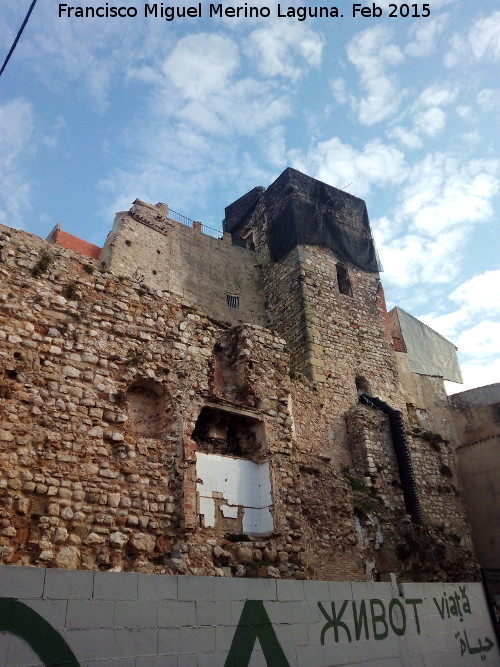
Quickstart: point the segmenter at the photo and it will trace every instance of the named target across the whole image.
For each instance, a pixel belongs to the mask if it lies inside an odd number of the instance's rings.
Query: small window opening
[[[239,296],[228,294],[226,294],[226,297],[227,305],[232,308],[238,309],[240,304]]]
[[[340,293],[351,297],[353,296],[352,287],[347,268],[341,264],[336,264],[337,277],[338,285]]]
[[[372,394],[370,383],[362,376],[357,376],[355,381],[358,397],[362,394],[369,396],[373,395]]]
[[[254,234],[253,232],[249,232],[245,237],[246,244],[246,248],[251,251],[255,251],[255,241]]]

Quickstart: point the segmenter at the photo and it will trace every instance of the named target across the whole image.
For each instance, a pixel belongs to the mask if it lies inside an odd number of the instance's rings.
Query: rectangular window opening
[[[228,294],[226,294],[226,297],[227,305],[231,308],[239,309],[240,301],[239,296]]]
[[[347,268],[341,264],[336,264],[337,277],[338,285],[340,293],[351,297],[353,296],[352,287]]]

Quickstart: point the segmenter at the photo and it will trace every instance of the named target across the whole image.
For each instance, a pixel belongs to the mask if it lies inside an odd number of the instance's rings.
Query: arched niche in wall
[[[238,325],[221,334],[214,346],[211,364],[213,381],[212,382],[214,397],[251,407],[255,406],[255,396],[249,382],[249,372],[252,367],[252,361],[245,355],[241,357],[240,352],[246,347],[246,339]]]
[[[145,379],[141,379],[134,382],[126,391],[126,401],[128,417],[128,425],[131,432],[137,437],[141,437],[159,439],[164,435],[166,426],[166,406],[165,393],[161,385],[153,381]]]

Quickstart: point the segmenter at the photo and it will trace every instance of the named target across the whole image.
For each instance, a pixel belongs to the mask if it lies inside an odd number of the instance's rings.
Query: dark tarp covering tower
[[[332,250],[338,260],[352,264],[367,272],[377,272],[381,270],[372,236],[365,202],[357,197],[310,177],[292,168],[288,168],[266,189],[257,186],[225,209],[224,231],[232,233],[237,239],[238,230],[251,215],[259,202],[263,202],[268,225],[268,246],[272,261],[277,261],[298,245],[321,245]]]

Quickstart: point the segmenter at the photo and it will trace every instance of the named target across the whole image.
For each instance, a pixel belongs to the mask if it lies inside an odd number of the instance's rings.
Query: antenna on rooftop
[[[341,190],[345,190],[348,187],[354,183],[352,182],[349,183],[343,187],[342,186]]]

